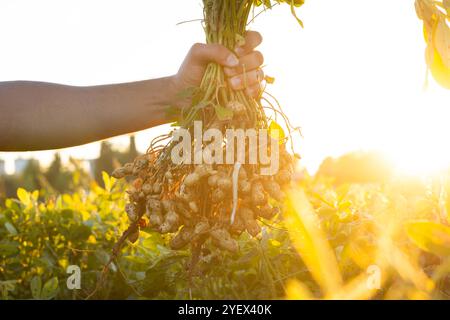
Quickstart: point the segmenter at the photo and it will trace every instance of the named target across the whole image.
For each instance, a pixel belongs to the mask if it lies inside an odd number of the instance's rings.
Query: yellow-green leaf
[[[285,136],[284,130],[283,129],[277,122],[273,121],[271,121],[269,127],[269,134],[271,138],[281,141],[279,142],[284,142]]]
[[[40,299],[41,297],[42,282],[40,276],[37,276],[33,277],[30,283],[30,287],[32,295],[34,299]]]
[[[217,116],[219,120],[227,120],[232,118],[233,116],[233,112],[231,109],[225,108],[219,105],[215,105],[215,111]]]
[[[18,188],[17,193],[18,198],[21,202],[23,204],[26,206],[27,206],[31,203],[31,199],[30,195],[26,190],[22,188]]]
[[[40,191],[36,190],[32,192],[31,196],[34,201],[37,201],[39,197],[39,192]]]
[[[438,84],[445,88],[450,89],[450,68],[447,68],[442,60],[441,56],[438,54],[437,49],[436,51],[432,45],[428,45],[426,52],[427,63],[430,71],[433,77]]]
[[[264,81],[265,80],[267,84],[273,84],[275,82],[275,78],[267,75],[264,77]]]
[[[18,233],[16,229],[13,224],[9,223],[11,222],[6,222],[4,225],[8,232],[12,235],[17,235]]]
[[[445,257],[450,255],[450,227],[435,222],[427,221],[413,221],[406,224],[406,231],[411,241],[415,243],[421,249],[434,254]]]
[[[41,296],[42,299],[44,299],[48,300],[53,298],[56,296],[58,289],[58,279],[57,277],[53,277],[45,283],[42,289]]]
[[[115,179],[114,178],[109,176],[105,171],[102,171],[102,176],[105,187],[105,190],[108,192],[110,192],[112,188],[115,181]]]
[[[441,58],[443,64],[447,69],[450,68],[450,29],[445,20],[446,19],[439,19],[436,26],[435,32],[433,38],[434,45],[436,50]]]

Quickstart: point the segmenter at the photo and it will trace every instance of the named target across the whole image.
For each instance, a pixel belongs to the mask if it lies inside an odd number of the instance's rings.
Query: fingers
[[[194,64],[201,65],[206,64],[210,62],[215,62],[225,67],[232,68],[238,66],[239,62],[238,58],[229,50],[225,46],[218,44],[206,44],[198,43],[193,45],[190,52],[190,56],[192,57]]]
[[[253,97],[258,97],[261,91],[261,82],[264,78],[264,73],[260,68],[264,61],[263,55],[258,51],[253,50],[262,42],[262,37],[258,32],[252,31],[248,31],[245,36],[245,43],[243,46],[236,48],[234,53],[221,44],[204,44],[198,43],[193,45],[187,60],[187,65],[194,68],[188,69],[192,71],[202,70],[196,73],[203,73],[208,63],[213,62],[220,64],[224,67],[224,71],[228,79],[229,85],[235,90],[245,90],[246,94]]]
[[[248,54],[244,56],[239,59],[239,64],[237,67],[233,68],[224,68],[224,72],[228,77],[232,77],[241,73],[250,71],[258,68],[263,64],[264,60],[263,55],[258,51],[253,51]]]
[[[258,98],[260,95],[262,91],[262,87],[260,83],[256,83],[251,86],[245,89],[245,93],[249,96],[254,98]]]
[[[245,38],[245,44],[242,46],[235,49],[235,53],[239,56],[239,62],[238,66],[232,67],[225,67],[224,71],[228,78],[230,86],[235,90],[245,90],[248,95],[254,97],[258,97],[261,90],[260,82],[264,79],[264,73],[260,68],[264,61],[263,55],[258,51],[254,51],[254,48],[258,46],[262,41],[262,37],[258,32],[252,31],[247,31]]]
[[[253,31],[247,31],[246,35],[245,36],[245,44],[241,47],[236,48],[235,51],[238,56],[241,57],[253,51],[262,41],[262,37],[259,32]]]
[[[228,81],[231,87],[235,90],[240,90],[251,87],[255,84],[259,84],[263,79],[264,78],[264,74],[262,70],[260,69],[254,69],[254,70],[247,72],[244,74],[240,74],[232,77],[228,79]]]

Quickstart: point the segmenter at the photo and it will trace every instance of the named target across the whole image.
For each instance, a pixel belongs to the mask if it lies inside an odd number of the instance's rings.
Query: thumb
[[[207,44],[197,43],[192,46],[191,51],[192,57],[195,63],[202,64],[206,64],[211,62],[215,62],[225,67],[232,68],[238,66],[239,62],[238,58],[228,49],[224,46],[220,44]]]

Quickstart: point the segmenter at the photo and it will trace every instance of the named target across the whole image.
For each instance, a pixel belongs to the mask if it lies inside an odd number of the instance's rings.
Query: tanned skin
[[[127,83],[81,87],[39,82],[23,81],[0,82],[0,151],[29,151],[55,149],[80,145],[123,134],[134,132],[170,122],[166,111],[169,106],[177,105],[182,106],[190,101],[179,101],[177,94],[187,88],[199,85],[208,64],[214,62],[222,65],[231,87],[236,90],[244,90],[249,96],[256,96],[260,93],[261,82],[264,76],[260,68],[263,62],[263,54],[254,50],[262,41],[261,34],[250,30],[246,35],[245,45],[232,51],[219,44],[194,44],[182,64],[177,74],[168,77]]]

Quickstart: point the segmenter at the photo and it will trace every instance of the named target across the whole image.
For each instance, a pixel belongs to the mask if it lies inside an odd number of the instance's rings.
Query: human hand
[[[180,92],[189,87],[199,86],[209,62],[215,62],[223,66],[226,77],[230,87],[236,90],[244,90],[249,96],[256,97],[260,94],[261,88],[261,82],[264,78],[264,74],[260,67],[263,63],[263,55],[258,51],[254,50],[262,41],[262,37],[258,32],[252,31],[248,31],[245,36],[245,44],[241,47],[236,48],[234,53],[221,44],[205,44],[197,43],[193,45],[182,64],[177,74],[173,78],[173,82],[176,92]]]

